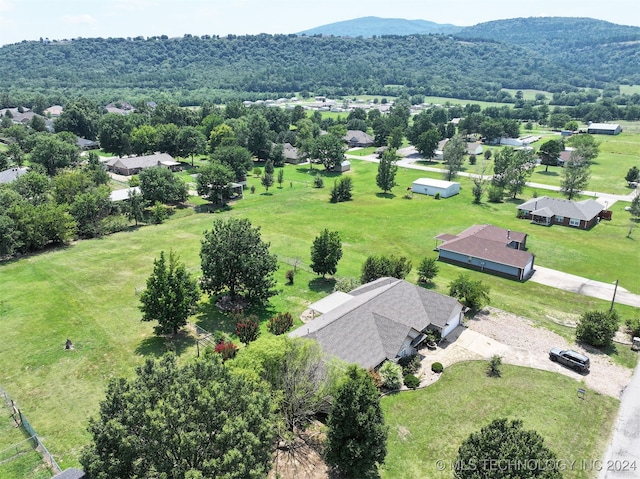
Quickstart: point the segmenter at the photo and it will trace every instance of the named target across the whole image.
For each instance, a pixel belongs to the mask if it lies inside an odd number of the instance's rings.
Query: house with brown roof
[[[129,176],[137,174],[145,168],[158,167],[168,168],[172,171],[179,171],[181,164],[174,160],[172,156],[166,153],[157,153],[152,155],[125,157],[114,157],[108,160],[106,164],[108,170],[120,175]]]
[[[574,201],[561,198],[551,198],[547,196],[543,196],[538,198],[534,198],[522,204],[517,207],[517,217],[523,219],[530,219],[532,223],[546,226],[550,226],[554,224],[573,227],[580,229],[589,229],[597,224],[605,211],[605,207],[597,201],[592,199],[588,199],[580,201]]]
[[[306,337],[318,341],[326,353],[367,369],[379,367],[385,360],[396,361],[402,357],[415,354],[419,346],[426,338],[425,332],[429,329],[437,330],[444,338],[461,323],[463,315],[463,305],[456,299],[395,278],[385,277],[361,286],[347,293],[337,292],[311,305],[310,309],[323,313],[290,333],[289,337]]]
[[[465,230],[457,235],[443,234],[436,236],[436,240],[443,242],[435,247],[439,254],[438,259],[445,262],[521,281],[528,279],[534,272],[533,268],[535,256],[526,250],[527,233],[513,231],[486,224],[487,225],[475,225]]]

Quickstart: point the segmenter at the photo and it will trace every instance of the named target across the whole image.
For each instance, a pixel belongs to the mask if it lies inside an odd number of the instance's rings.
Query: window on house
[[[564,222],[564,216],[560,216],[556,215],[555,217],[555,221],[556,223],[560,223]]]
[[[572,226],[579,226],[580,224],[580,220],[578,219],[571,218],[569,222],[569,225]]]

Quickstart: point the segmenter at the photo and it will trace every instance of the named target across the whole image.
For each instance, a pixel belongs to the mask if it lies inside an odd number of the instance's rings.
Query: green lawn
[[[36,452],[31,441],[24,441],[29,436],[20,428],[15,427],[15,423],[11,417],[9,409],[4,407],[4,402],[0,406],[0,478],[33,479],[46,479],[52,477],[52,473],[44,463],[39,453]],[[0,398],[1,402],[5,398]]]
[[[332,291],[332,279],[323,280],[299,267],[292,287],[285,284],[285,273],[297,262],[309,264],[310,245],[324,227],[341,232],[344,254],[338,266],[339,277],[358,277],[362,263],[369,254],[393,254],[410,258],[415,266],[407,280],[416,281],[415,268],[423,256],[434,256],[435,234],[457,233],[475,223],[489,223],[530,234],[529,247],[537,256],[537,264],[609,282],[619,279],[621,286],[640,294],[637,278],[638,248],[635,239],[627,239],[628,213],[614,207],[613,219],[587,231],[559,227],[543,228],[515,218],[515,203],[472,205],[469,180],[462,179],[462,194],[440,201],[419,194],[405,200],[405,188],[425,172],[400,169],[394,194],[381,194],[375,185],[376,164],[353,160],[350,174],[354,184],[354,200],[348,203],[329,204],[329,190],[338,174],[324,174],[325,189],[311,188],[317,168],[310,172],[306,166],[285,166],[284,188],[272,187],[267,194],[254,176],[248,180],[257,190],[227,209],[207,214],[208,208],[179,208],[170,221],[44,252],[0,264],[0,282],[2,286],[0,333],[0,383],[16,400],[62,468],[77,466],[80,449],[88,440],[87,419],[95,414],[109,378],[130,375],[145,357],[154,357],[173,347],[183,358],[195,355],[194,340],[184,336],[172,345],[153,336],[153,324],[141,323],[136,292],[142,289],[161,250],[175,249],[191,271],[198,275],[200,242],[215,217],[231,216],[248,217],[282,260],[276,276],[280,293],[265,308],[254,311],[264,323],[274,312],[289,311],[297,317],[307,305]],[[520,283],[476,272],[467,272],[471,277],[481,279],[491,286],[491,305],[534,319],[571,339],[573,331],[555,323],[553,318],[575,317],[586,310],[608,308],[608,302],[560,291],[529,282]],[[208,330],[221,329],[231,333],[234,325],[205,300],[200,313],[192,319]],[[434,289],[445,293],[449,282],[466,270],[442,263]],[[611,353],[618,363],[630,365],[627,349]],[[639,313],[631,307],[616,306],[623,318]],[[77,349],[68,352],[63,349],[66,338],[72,339]]]
[[[494,419],[502,417],[522,420],[524,428],[537,431],[544,439],[545,445],[555,452],[558,460],[567,465],[574,461],[594,461],[602,457],[619,405],[619,400],[588,390],[584,400],[577,398],[577,388],[580,384],[569,378],[559,374],[519,367],[502,365],[502,378],[488,378],[485,373],[487,362],[458,363],[447,369],[436,383],[425,389],[400,393],[382,398],[382,406],[386,421],[390,429],[386,462],[381,471],[382,478],[453,478],[450,463],[455,461],[459,446],[471,433],[479,430]],[[572,479],[596,477],[597,473],[578,467],[563,472],[563,477]]]

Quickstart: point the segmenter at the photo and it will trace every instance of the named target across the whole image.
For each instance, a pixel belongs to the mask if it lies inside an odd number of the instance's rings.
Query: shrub
[[[237,346],[233,342],[229,341],[223,341],[216,346],[214,351],[222,356],[223,361],[234,358],[237,352]]]
[[[395,390],[400,388],[403,381],[402,370],[401,366],[390,361],[386,361],[379,370],[382,382],[382,386],[388,389]]]
[[[477,160],[476,156],[477,155],[473,154],[469,156],[469,164],[471,165],[475,165]]]
[[[411,374],[407,374],[404,378],[404,385],[409,388],[412,389],[416,389],[420,384],[420,379],[415,376],[415,375]]]
[[[168,217],[168,210],[163,204],[158,201],[151,207],[151,216],[154,223],[159,224],[163,223]]]
[[[398,364],[403,368],[403,374],[407,375],[408,374],[413,374],[417,372],[421,367],[421,363],[420,356],[416,354],[402,357],[398,360]]]
[[[576,339],[596,347],[601,347],[610,345],[617,330],[619,325],[619,318],[617,312],[614,310],[610,312],[597,311],[588,311],[583,314],[579,320],[576,329]]]
[[[257,167],[256,166],[253,170],[253,172],[254,176],[259,177],[262,175],[262,171],[261,168]]]
[[[434,362],[431,366],[431,371],[438,374],[442,373],[444,368],[442,364],[439,362]]]
[[[287,284],[292,285],[294,284],[294,280],[295,274],[294,270],[288,270],[285,275],[287,282]]]
[[[418,269],[418,283],[426,283],[431,282],[438,272],[439,268],[437,264],[437,258],[433,257],[426,257],[422,259],[422,260]]]
[[[294,321],[292,315],[288,312],[284,313],[279,313],[273,317],[269,320],[268,328],[270,332],[276,335],[281,335],[288,331],[292,326]]]
[[[626,326],[628,331],[632,338],[635,337],[640,337],[640,317],[635,317],[637,318],[630,318],[625,321]]]
[[[323,178],[319,176],[315,176],[313,182],[313,186],[316,188],[322,188],[324,187],[324,183]]]
[[[379,373],[373,369],[371,369],[367,371],[371,377],[374,384],[377,389],[380,389],[382,386],[382,379]]]
[[[254,194],[256,190],[256,189],[255,185],[251,185],[250,190],[251,193]]]
[[[341,178],[335,182],[330,195],[330,202],[335,203],[348,201],[352,199],[352,192],[353,186],[351,178],[347,176]]]
[[[353,278],[337,278],[334,285],[333,292],[339,291],[347,293],[360,286],[361,284],[357,279]]]
[[[501,356],[497,355],[493,355],[488,364],[487,371],[487,375],[491,377],[501,377],[501,372],[500,368],[502,364],[502,360]]]
[[[439,200],[441,197],[439,192],[437,192],[434,197],[434,199]]]
[[[251,315],[246,318],[242,318],[236,321],[236,325],[235,332],[238,337],[243,344],[247,345],[251,342],[257,339],[260,333],[258,319],[255,315]]]
[[[504,194],[502,188],[494,186],[490,186],[488,189],[487,194],[488,201],[492,203],[501,203],[503,199]]]

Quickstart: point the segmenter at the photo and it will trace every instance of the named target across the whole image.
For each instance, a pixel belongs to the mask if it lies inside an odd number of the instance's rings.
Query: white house
[[[446,198],[458,194],[460,191],[460,183],[428,178],[419,178],[412,183],[412,191],[415,193],[424,194],[434,196],[439,193],[441,198]]]

